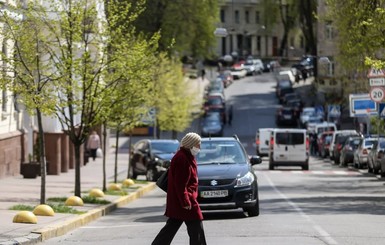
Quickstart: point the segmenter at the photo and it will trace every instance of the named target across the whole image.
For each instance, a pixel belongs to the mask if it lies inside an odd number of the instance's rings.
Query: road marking
[[[265,177],[269,184],[279,196],[283,199],[297,212],[306,220],[310,223],[311,223],[314,229],[319,233],[320,237],[318,237],[319,239],[324,241],[326,244],[331,245],[337,245],[338,243],[333,239],[331,235],[320,226],[313,221],[310,216],[307,215],[298,205],[291,201],[288,197],[278,190],[278,189],[271,180],[266,173],[263,173]]]
[[[272,174],[282,174],[286,173],[295,174],[302,174],[321,175],[350,175],[352,176],[357,175],[361,175],[363,174],[359,171],[351,171],[331,170],[312,170],[308,171],[298,170],[276,170],[260,169],[262,170],[257,170],[263,172],[268,172]]]

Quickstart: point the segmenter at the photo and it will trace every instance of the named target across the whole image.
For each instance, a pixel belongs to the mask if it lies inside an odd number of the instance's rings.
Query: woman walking
[[[168,180],[167,199],[165,215],[168,219],[165,225],[158,234],[152,243],[152,245],[169,245],[179,229],[183,222],[186,224],[189,237],[189,245],[206,245],[205,237],[202,220],[204,219],[197,201],[198,190],[197,165],[195,157],[199,152],[200,148],[201,138],[197,133],[188,133],[182,138],[180,148],[172,159],[168,175]]]

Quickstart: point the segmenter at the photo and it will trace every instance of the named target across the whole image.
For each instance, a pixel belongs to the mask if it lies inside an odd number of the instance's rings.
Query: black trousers
[[[90,154],[93,160],[95,160],[95,159],[97,155],[97,149],[90,149]]]
[[[166,224],[161,230],[156,237],[152,243],[152,245],[170,245],[173,239],[183,222],[186,224],[189,237],[189,245],[206,245],[205,235],[204,233],[203,224],[201,220],[186,221],[175,219],[169,218],[166,223]]]

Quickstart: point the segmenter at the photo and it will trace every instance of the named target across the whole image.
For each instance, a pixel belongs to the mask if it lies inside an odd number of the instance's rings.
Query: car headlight
[[[247,173],[247,174],[242,177],[240,177],[238,178],[235,186],[236,188],[239,187],[249,186],[253,183],[254,179],[255,179],[253,174],[250,172]]]

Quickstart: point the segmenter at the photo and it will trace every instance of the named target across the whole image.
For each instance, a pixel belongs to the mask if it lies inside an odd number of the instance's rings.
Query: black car
[[[297,126],[297,117],[294,108],[285,106],[284,107],[278,108],[276,112],[276,125],[279,126]]]
[[[198,200],[199,204],[202,210],[211,210],[234,209],[242,208],[250,216],[259,216],[259,207],[258,186],[257,177],[252,169],[252,165],[261,163],[260,156],[253,156],[249,157],[241,143],[237,137],[218,137],[216,138],[202,138],[200,151],[196,158],[198,166],[198,193],[199,191]]]
[[[169,167],[171,159],[179,148],[179,140],[163,139],[144,139],[139,141],[134,145],[133,150],[130,155],[129,177],[135,179],[136,179],[138,175],[146,175],[147,180],[152,181],[156,181],[163,172]]]
[[[285,94],[292,93],[294,93],[294,89],[293,89],[291,81],[287,80],[279,80],[278,82],[277,80],[276,90],[276,94],[279,101],[281,104],[283,101],[283,97],[284,99]]]
[[[221,112],[213,111],[208,111],[202,119],[201,130],[201,136],[205,137],[212,136],[223,136],[223,125],[224,123],[222,117]]]

